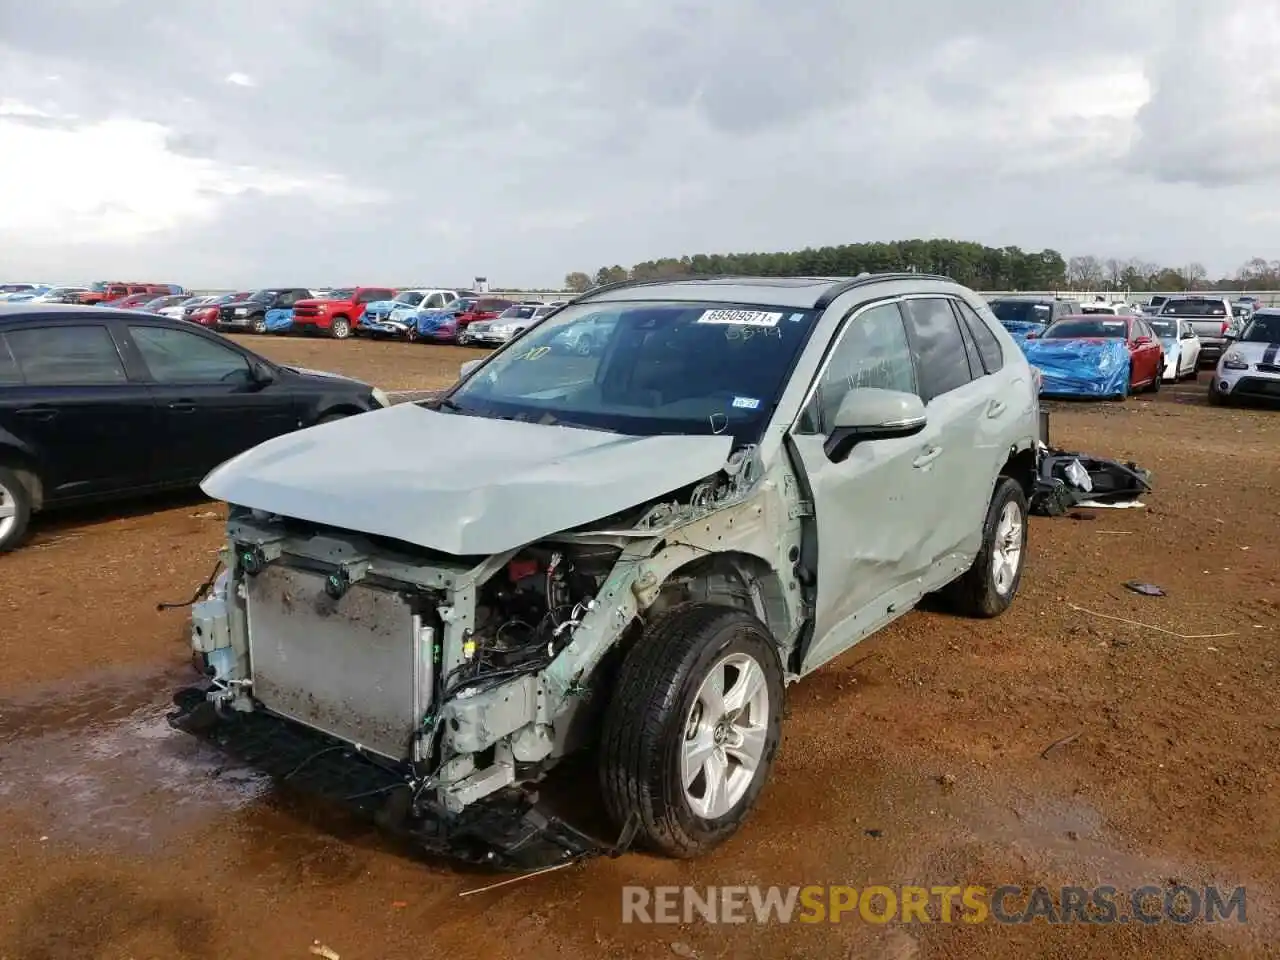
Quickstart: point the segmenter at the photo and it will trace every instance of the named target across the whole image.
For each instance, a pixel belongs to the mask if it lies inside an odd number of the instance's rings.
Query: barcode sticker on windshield
[[[711,309],[704,312],[697,323],[740,325],[756,327],[775,327],[784,315],[780,312],[767,312],[743,310]]]

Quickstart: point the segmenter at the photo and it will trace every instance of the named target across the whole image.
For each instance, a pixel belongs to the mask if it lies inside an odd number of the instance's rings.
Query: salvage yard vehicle
[[[429,849],[508,868],[610,849],[577,828],[538,791],[592,762],[621,848],[634,840],[674,857],[708,852],[739,829],[763,789],[780,742],[785,688],[940,590],[965,615],[996,617],[1011,605],[1021,580],[1041,425],[1034,372],[977,294],[942,277],[886,273],[850,279],[779,278],[629,282],[589,291],[496,351],[468,363],[460,381],[440,396],[269,441],[211,472],[201,489],[230,506],[223,572],[192,614],[192,649],[203,679],[177,692],[171,723],[316,793],[358,805]],[[589,357],[551,349],[568,329],[612,314],[607,343]]]
[[[1179,318],[1146,317],[1146,322],[1158,339],[1164,352],[1162,379],[1166,381],[1177,382],[1185,378],[1197,376],[1201,347],[1199,339],[1189,322]]]
[[[1032,332],[1040,333],[1051,323],[1063,317],[1080,313],[1081,305],[1077,300],[1050,296],[1024,295],[997,297],[988,302],[989,307],[1005,329],[1017,338]]]
[[[345,339],[351,336],[359,324],[367,304],[378,301],[391,300],[396,295],[393,289],[382,287],[354,287],[331,290],[325,296],[299,300],[293,307],[293,328],[305,334],[323,332],[335,339]]]
[[[1226,350],[1219,362],[1209,385],[1209,401],[1219,405],[1239,400],[1267,400],[1280,401],[1280,308],[1265,308],[1254,313],[1238,337],[1228,337]]]
[[[1161,307],[1158,316],[1162,318],[1176,317],[1188,320],[1201,343],[1201,362],[1216,362],[1222,354],[1226,340],[1226,336],[1234,316],[1230,302],[1223,296],[1170,296]]]
[[[390,336],[399,339],[409,339],[409,329],[416,325],[416,319],[421,311],[444,309],[471,291],[420,288],[399,291],[392,300],[377,301],[367,304],[357,330],[376,336]]]
[[[32,513],[54,507],[197,485],[210,469],[262,441],[315,424],[386,406],[389,399],[379,390],[343,377],[276,364],[218,335],[181,320],[102,307],[24,304],[0,307],[0,552],[18,546]]]
[[[217,329],[242,330],[262,335],[268,331],[266,316],[272,310],[289,309],[298,303],[308,300],[312,295],[310,290],[302,288],[266,288],[252,292],[246,298],[223,303],[218,306]]]
[[[1067,316],[1050,325],[1042,334],[1030,333],[1021,344],[1027,358],[1042,374],[1041,394],[1048,396],[1104,397],[1122,399],[1134,392],[1158,392],[1164,367],[1164,351],[1146,317],[1097,315]]]
[[[505,343],[552,312],[555,308],[547,305],[520,304],[508,308],[495,319],[471,324],[466,331],[467,342],[483,346],[497,346]]]

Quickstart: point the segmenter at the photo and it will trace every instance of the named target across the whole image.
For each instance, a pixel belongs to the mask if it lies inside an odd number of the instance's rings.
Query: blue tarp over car
[[[444,321],[453,315],[447,308],[436,308],[417,312],[416,321],[418,333],[424,335],[429,334],[441,326]]]
[[[1127,394],[1130,377],[1130,355],[1125,341],[1121,339],[1034,339],[1018,341],[1029,362],[1040,370],[1043,378],[1041,394],[1046,396],[1121,397]]]
[[[267,311],[265,315],[265,322],[267,333],[284,333],[292,330],[294,312],[292,308],[278,308]]]
[[[1163,350],[1164,364],[1168,365],[1179,352],[1179,339],[1176,337],[1162,337],[1158,338]]]
[[[1006,330],[1015,340],[1020,342],[1024,340],[1029,333],[1037,333],[1041,332],[1046,328],[1047,324],[1028,321],[1001,321],[1002,325]]]

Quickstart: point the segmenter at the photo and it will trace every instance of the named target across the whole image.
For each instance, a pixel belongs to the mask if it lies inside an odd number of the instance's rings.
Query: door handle
[[[48,421],[54,419],[58,414],[57,409],[51,406],[43,405],[39,405],[30,407],[21,408],[16,411],[17,415],[24,418],[42,421]]]
[[[180,413],[191,413],[195,412],[196,406],[194,402],[189,400],[174,401],[169,403],[169,408],[175,412]]]
[[[913,462],[913,467],[920,468],[927,466],[937,459],[943,451],[941,447],[933,446],[928,446]]]
[[[987,418],[997,418],[1003,415],[1006,409],[1006,405],[1003,401],[993,400],[988,404],[987,413]]]

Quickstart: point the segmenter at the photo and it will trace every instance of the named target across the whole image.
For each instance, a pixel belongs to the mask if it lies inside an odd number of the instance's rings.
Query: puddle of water
[[[269,780],[251,770],[235,765],[213,747],[170,728],[164,716],[171,708],[169,693],[177,682],[172,674],[142,678],[107,678],[73,688],[49,691],[23,701],[0,703],[0,805],[32,812],[38,829],[53,840],[120,845],[145,851],[155,851],[170,840],[222,814],[244,808],[270,791]]]

